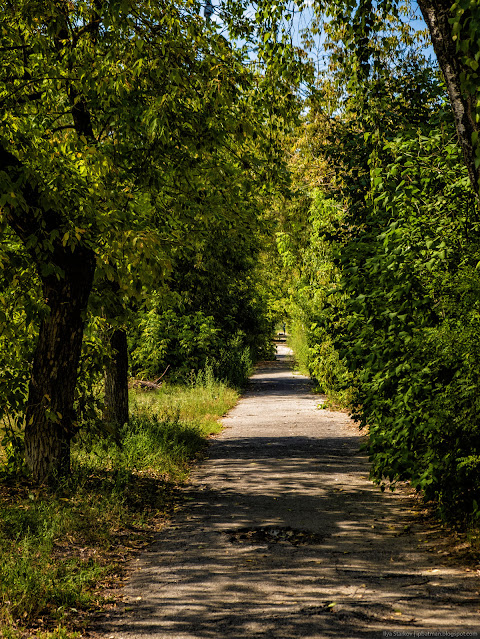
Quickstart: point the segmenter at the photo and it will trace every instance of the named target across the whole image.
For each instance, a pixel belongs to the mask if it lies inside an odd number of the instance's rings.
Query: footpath
[[[364,454],[359,452],[362,438],[346,414],[317,408],[322,397],[312,394],[309,379],[292,371],[288,349],[280,344],[276,362],[268,362],[258,368],[244,397],[223,421],[224,431],[212,441],[206,460],[193,472],[184,494],[183,506],[153,544],[134,562],[131,577],[125,589],[124,605],[103,619],[98,629],[106,639],[263,639],[397,637],[480,637],[480,566],[461,565],[442,541],[442,531],[420,512],[408,490],[383,493],[368,480],[369,464]]]

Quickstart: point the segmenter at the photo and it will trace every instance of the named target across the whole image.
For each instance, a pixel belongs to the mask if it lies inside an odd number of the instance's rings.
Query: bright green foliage
[[[299,81],[301,67],[294,51],[285,41],[279,49],[269,45],[270,14],[256,24],[236,22],[236,5],[221,8],[226,29],[252,42],[262,32],[260,63],[254,71],[247,46],[235,47],[215,24],[206,24],[197,2],[154,2],[137,0],[43,4],[25,0],[8,6],[0,19],[2,62],[0,73],[1,134],[0,203],[2,218],[0,321],[0,405],[22,427],[30,367],[41,320],[50,321],[45,285],[61,288],[67,260],[82,251],[96,260],[95,279],[88,309],[81,309],[88,318],[75,408],[79,419],[94,419],[101,371],[109,355],[105,341],[106,324],[122,327],[138,323],[148,339],[142,344],[134,334],[136,370],[161,374],[160,364],[186,372],[202,368],[208,358],[218,363],[218,374],[228,377],[238,364],[264,349],[271,327],[253,274],[258,252],[258,217],[273,188],[287,179],[274,136],[299,109],[291,87]],[[175,295],[158,305],[149,303],[154,291],[166,291],[165,278]],[[72,433],[78,426],[70,406],[63,412],[64,430]],[[235,339],[237,360],[223,363]],[[156,329],[158,341],[153,348],[149,339]],[[56,401],[44,394],[45,405]],[[163,323],[151,316],[158,310]],[[164,335],[175,323],[174,334]],[[21,247],[12,230],[23,240]]]
[[[343,212],[335,201],[326,197],[317,189],[312,192],[305,227],[306,231],[304,245],[293,250],[292,235],[281,231],[278,235],[278,248],[286,269],[290,269],[290,299],[289,306],[291,342],[298,363],[316,382],[318,391],[325,393],[331,404],[344,406],[349,403],[351,376],[340,358],[327,329],[328,324],[333,320],[333,311],[329,294],[338,284],[339,272],[333,261],[334,245],[332,241],[332,233],[342,224]]]
[[[313,4],[316,14],[316,25],[326,15],[326,30],[332,40],[330,46],[333,52],[332,60],[341,67],[340,81],[344,82],[343,90],[356,91],[359,112],[376,111],[375,104],[378,100],[383,101],[383,111],[388,112],[388,103],[382,100],[388,93],[390,83],[385,73],[385,61],[389,60],[393,75],[399,58],[398,43],[403,44],[404,52],[417,41],[409,26],[408,15],[412,13],[410,3],[393,0],[361,0],[357,2],[346,0],[325,3],[321,0],[316,0]],[[478,196],[480,191],[480,44],[480,21],[478,17],[478,0],[419,0],[413,6],[417,5],[423,15],[429,34],[428,44],[432,44],[447,87],[458,137],[473,190]],[[406,97],[418,90],[414,84],[403,83],[398,91]],[[399,95],[390,93],[397,105]]]
[[[364,426],[368,424],[374,477],[379,481],[385,476],[391,480],[408,479],[429,498],[437,499],[445,516],[469,515],[476,512],[480,434],[478,430],[478,355],[480,347],[480,327],[478,226],[473,198],[468,189],[468,179],[457,148],[446,133],[434,129],[428,134],[405,135],[386,144],[383,157],[372,170],[371,204],[363,226],[356,229],[354,238],[343,247],[340,259],[343,266],[343,289],[348,299],[340,342],[351,367],[357,371],[356,415]]]

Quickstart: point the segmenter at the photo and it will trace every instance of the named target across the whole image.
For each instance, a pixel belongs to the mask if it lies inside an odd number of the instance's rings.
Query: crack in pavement
[[[460,567],[444,566],[423,542],[421,522],[416,521],[410,492],[383,493],[368,480],[369,462],[359,450],[362,438],[346,414],[318,409],[319,396],[312,394],[309,379],[292,371],[287,348],[280,345],[276,362],[263,363],[252,377],[248,391],[223,421],[224,431],[210,443],[208,458],[192,472],[182,507],[152,545],[134,563],[132,574],[126,587],[124,606],[102,619],[97,629],[111,639],[243,639],[248,637],[280,639],[346,637],[380,637],[403,632],[403,636],[421,636],[420,632],[479,632],[479,576]],[[289,543],[292,534],[315,543]]]

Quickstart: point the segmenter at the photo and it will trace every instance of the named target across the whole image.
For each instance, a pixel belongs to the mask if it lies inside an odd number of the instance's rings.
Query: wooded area
[[[275,324],[287,318],[298,358],[333,402],[349,408],[362,427],[368,427],[373,476],[378,482],[407,480],[438,504],[442,517],[465,524],[479,521],[480,228],[478,202],[480,183],[480,17],[476,0],[418,2],[430,35],[415,30],[411,7],[391,0],[298,4],[266,1],[251,5],[231,0],[215,5],[213,19],[204,19],[202,3],[118,0],[39,3],[29,0],[2,3],[0,92],[2,128],[0,134],[1,232],[0,255],[0,416],[3,432],[5,482],[25,475],[38,484],[55,483],[69,475],[71,445],[80,434],[117,438],[128,418],[128,376],[157,381],[168,367],[167,379],[185,382],[207,369],[218,379],[241,387],[255,359],[268,357]],[[427,56],[430,40],[439,64]]]

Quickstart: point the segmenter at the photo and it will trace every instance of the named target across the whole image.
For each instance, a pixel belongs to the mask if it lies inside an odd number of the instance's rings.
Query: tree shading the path
[[[277,639],[299,637],[380,637],[385,630],[478,631],[478,574],[449,564],[446,557],[438,554],[435,535],[412,510],[414,500],[406,493],[382,493],[368,481],[368,462],[359,451],[361,439],[345,414],[318,409],[319,397],[311,393],[308,379],[292,372],[287,350],[282,345],[276,362],[263,364],[252,377],[249,391],[224,421],[225,431],[211,444],[208,459],[194,472],[181,509],[155,543],[136,561],[122,610],[102,619],[100,631],[120,639],[147,637],[183,639],[265,637]]]

